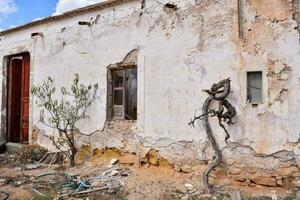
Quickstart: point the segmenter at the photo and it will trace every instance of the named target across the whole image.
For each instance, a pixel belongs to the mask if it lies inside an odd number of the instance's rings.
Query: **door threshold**
[[[5,144],[6,146],[6,151],[10,153],[14,153],[21,149],[24,145],[25,144],[17,143],[9,142]]]

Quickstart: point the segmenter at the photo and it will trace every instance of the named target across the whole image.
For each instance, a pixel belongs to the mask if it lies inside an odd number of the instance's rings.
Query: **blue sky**
[[[5,14],[1,16],[0,23],[0,29],[7,29],[12,27],[15,26],[21,25],[32,21],[38,18],[42,18],[45,17],[50,16],[55,12],[56,6],[58,0],[14,0],[14,2],[16,9],[14,12],[6,13]]]
[[[0,31],[31,22],[34,20],[51,16],[54,14],[60,14],[66,11],[93,4],[106,0],[0,0]]]

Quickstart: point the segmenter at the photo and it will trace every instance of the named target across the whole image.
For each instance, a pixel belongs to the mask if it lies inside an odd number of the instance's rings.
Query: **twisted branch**
[[[218,122],[226,134],[225,140],[226,144],[230,136],[223,123],[223,121],[229,125],[233,124],[232,119],[236,114],[236,110],[226,99],[230,92],[230,78],[221,81],[217,83],[213,84],[210,90],[202,90],[209,94],[203,105],[202,110],[202,115],[196,117],[188,124],[194,126],[195,120],[203,120],[203,124],[205,127],[208,139],[212,145],[214,150],[215,154],[214,160],[210,164],[207,169],[203,174],[203,182],[205,189],[211,191],[212,187],[209,183],[209,174],[217,167],[221,164],[222,158],[222,154],[213,134],[209,121],[209,116],[214,117],[215,115],[218,119]],[[219,102],[219,108],[217,111],[210,108],[210,103],[214,100]],[[227,110],[224,114],[224,109],[225,107]]]

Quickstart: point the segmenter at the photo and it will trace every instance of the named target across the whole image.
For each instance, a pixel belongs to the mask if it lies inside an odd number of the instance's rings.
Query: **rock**
[[[159,156],[157,153],[152,153],[150,154],[149,155],[148,162],[153,165],[158,166],[159,164],[160,157]]]
[[[235,175],[237,175],[241,173],[241,170],[238,168],[232,167],[231,169],[230,167],[229,173]]]
[[[299,173],[299,168],[296,166],[290,166],[288,167],[287,167],[280,171],[280,174],[285,177],[292,176],[296,176],[300,175],[300,174],[296,174]]]
[[[191,166],[185,165],[181,167],[181,171],[187,173],[191,172],[192,170]]]
[[[202,194],[201,196],[200,194],[200,199],[211,199],[214,197],[210,194]]]
[[[300,168],[300,155],[295,155],[295,158],[298,168]]]
[[[114,176],[118,175],[119,171],[118,170],[115,170],[111,171],[112,172],[108,175],[110,176]]]
[[[299,177],[297,178],[293,181],[293,185],[296,187],[300,187],[300,178]],[[300,189],[299,192],[300,194]]]
[[[33,170],[41,167],[41,165],[37,164],[29,164],[25,166],[25,170]]]
[[[277,191],[271,191],[271,196],[272,200],[278,200],[278,198],[276,192]]]
[[[227,162],[228,165],[233,165],[235,162],[236,161],[232,159],[228,159]]]
[[[188,200],[189,198],[189,196],[187,195],[184,196],[179,199],[182,200]]]
[[[109,166],[112,166],[116,164],[119,160],[116,158],[114,158],[110,161]]]
[[[174,169],[176,172],[180,172],[181,170],[181,163],[177,162],[175,162],[174,165]]]
[[[297,190],[296,193],[296,199],[300,199],[300,190]]]
[[[251,178],[256,184],[261,185],[274,187],[277,186],[276,181],[277,180],[273,177],[268,177],[256,176],[252,178]]]
[[[129,176],[129,172],[123,172],[122,171],[121,176],[125,177]]]
[[[285,73],[283,73],[280,75],[280,79],[283,80],[288,80],[289,78],[289,74]]]
[[[92,183],[91,185],[93,185],[91,186],[97,188],[102,186],[103,184],[102,180],[98,179],[95,179]]]
[[[239,191],[233,191],[231,194],[231,200],[242,200],[241,195]]]
[[[22,168],[20,167],[16,167],[15,166],[14,171],[22,171]]]
[[[1,186],[5,185],[6,181],[6,179],[0,179],[0,186]]]
[[[285,67],[285,65],[284,64],[279,62],[275,62],[273,70],[275,71],[273,72],[277,74],[280,73]]]
[[[284,182],[283,184],[283,181],[281,177],[276,177],[276,181],[277,185],[282,186],[283,186]]]
[[[127,155],[123,156],[120,158],[119,159],[119,163],[122,164],[133,165],[137,163],[138,163],[138,157],[135,155],[130,154],[132,155]]]
[[[252,180],[246,179],[245,182],[247,186],[254,187],[257,185],[251,181]]]
[[[194,189],[193,185],[189,183],[186,183],[184,184],[188,191],[192,191]]]

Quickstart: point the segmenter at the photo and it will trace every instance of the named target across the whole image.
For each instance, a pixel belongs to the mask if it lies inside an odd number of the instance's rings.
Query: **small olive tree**
[[[98,87],[98,84],[91,85],[85,86],[79,82],[79,75],[75,73],[75,77],[69,90],[65,87],[61,87],[61,99],[56,99],[55,97],[56,89],[54,85],[54,80],[50,77],[43,81],[42,84],[32,87],[31,92],[33,96],[37,97],[36,103],[40,110],[40,114],[39,119],[41,123],[58,131],[58,136],[56,137],[52,135],[47,137],[52,141],[54,146],[66,155],[70,162],[70,166],[75,166],[75,156],[77,152],[77,148],[75,138],[76,134],[80,134],[81,133],[77,125],[79,121],[88,117],[86,113],[87,109],[95,98]],[[48,114],[45,118],[45,110]]]

